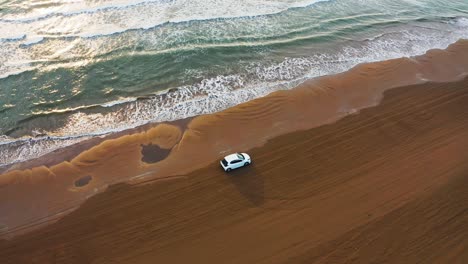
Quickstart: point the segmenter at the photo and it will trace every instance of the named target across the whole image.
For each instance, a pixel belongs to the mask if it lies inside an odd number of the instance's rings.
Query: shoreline
[[[9,202],[0,205],[0,210],[6,213],[0,220],[3,227],[0,237],[10,237],[31,230],[25,228],[35,224],[37,220],[61,213],[66,209],[78,207],[89,198],[107,189],[108,186],[124,182],[135,184],[173,175],[182,175],[204,167],[228,152],[243,151],[262,146],[270,140],[295,131],[302,131],[333,123],[349,115],[379,104],[385,92],[394,88],[415,85],[431,85],[435,82],[448,83],[458,81],[468,73],[468,40],[461,40],[443,50],[430,50],[424,55],[411,58],[403,58],[380,62],[361,64],[346,72],[310,80],[291,90],[274,92],[265,97],[259,98],[216,113],[192,118],[185,127],[169,123],[150,125],[130,131],[135,133],[122,132],[122,136],[100,142],[92,147],[83,151],[75,146],[79,153],[71,151],[70,160],[57,163],[56,158],[49,163],[38,160],[30,163],[31,169],[16,170],[0,175],[0,200]],[[149,156],[158,156],[157,162],[144,162],[145,156],[142,152],[142,146],[150,146]],[[55,158],[67,156],[59,152]],[[17,208],[23,208],[23,212],[18,212]],[[30,201],[36,201],[33,208]],[[161,151],[167,154],[161,156]]]
[[[394,263],[423,261],[427,263],[462,263],[468,256],[462,245],[467,242],[468,230],[464,224],[466,213],[468,158],[468,111],[468,77],[461,81],[448,83],[428,83],[387,90],[380,104],[323,126],[284,134],[250,150],[254,163],[249,167],[225,174],[214,161],[181,177],[144,184],[117,184],[90,198],[77,209],[53,224],[7,240],[0,240],[0,254],[10,263],[26,263],[34,259],[38,263],[49,263],[56,261],[79,263],[91,262],[108,263],[119,261],[137,263],[161,262],[166,263],[209,262],[264,263],[340,263],[350,261],[361,263],[372,261]]]
[[[10,164],[0,166],[0,175],[13,170],[24,170],[43,165],[50,167],[57,164],[61,161],[70,160],[74,158],[80,153],[110,139],[115,139],[122,136],[146,131],[160,124],[166,124],[180,126],[183,131],[186,127],[186,123],[195,118],[206,116],[215,115],[219,112],[209,114],[197,115],[181,119],[169,121],[154,122],[112,133],[102,136],[98,136],[64,147],[54,150],[39,157]],[[388,62],[410,60],[421,60],[422,63],[427,63],[426,60],[433,60],[433,56],[437,56],[440,60],[440,52],[448,51],[461,42],[465,42],[467,40],[460,39],[444,50],[436,49],[427,50],[425,54],[411,57],[404,57],[392,59],[384,61],[379,61],[359,64],[344,72],[328,75],[319,76],[306,80],[298,85],[294,89],[303,86],[317,86],[319,89],[327,85],[329,80],[333,80],[335,76],[342,76],[354,71],[367,65],[371,68],[375,66],[385,68],[386,66],[379,65]],[[431,76],[427,78],[421,77],[425,74],[431,74],[431,72],[421,72],[417,74],[417,78],[412,81],[401,84],[396,84],[391,87],[384,88],[384,90],[406,85],[416,84],[422,82],[429,82],[433,81],[450,82],[464,77],[462,76],[455,76],[440,68],[436,69],[441,74],[449,77],[443,78]],[[268,94],[265,96],[248,101],[220,111],[223,112],[241,105],[247,104],[251,102],[268,96],[277,92],[290,91],[289,90],[281,90]],[[443,61],[444,66],[451,62]],[[460,64],[459,58],[455,64]],[[379,98],[374,98],[378,104]],[[468,72],[461,73],[466,76]],[[401,79],[405,79],[411,75],[406,76]],[[367,107],[373,106],[373,104],[369,104]],[[317,85],[313,84],[316,82],[320,83]],[[344,116],[347,114],[345,111]]]
[[[129,129],[113,133],[111,133],[101,137],[94,137],[68,146],[61,148],[55,150],[37,158],[11,164],[0,167],[0,175],[13,170],[24,170],[31,169],[38,166],[45,166],[50,167],[64,161],[70,161],[82,152],[95,146],[107,140],[115,139],[126,135],[144,132],[160,124],[167,124],[176,126],[185,131],[187,124],[195,117],[188,117],[188,118],[162,122],[150,123]]]

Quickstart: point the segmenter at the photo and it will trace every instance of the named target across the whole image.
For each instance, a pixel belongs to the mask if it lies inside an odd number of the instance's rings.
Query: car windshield
[[[243,155],[239,153],[237,153],[237,157],[242,160],[245,159]]]

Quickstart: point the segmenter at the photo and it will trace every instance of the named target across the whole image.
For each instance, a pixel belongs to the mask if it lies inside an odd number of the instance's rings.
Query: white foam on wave
[[[468,28],[468,18],[462,17],[460,17],[456,19],[453,22],[455,25],[461,28]]]
[[[59,7],[54,6],[47,10],[42,9],[38,10],[33,8],[27,13],[6,14],[0,21],[0,35],[8,35],[7,31],[14,25],[15,29],[26,34],[37,35],[45,37],[52,36],[71,37],[75,36],[88,37],[107,35],[118,33],[134,29],[149,29],[170,22],[177,23],[198,20],[202,20],[243,17],[249,17],[274,14],[293,8],[302,7],[329,0],[301,0],[297,1],[291,0],[259,0],[255,1],[245,0],[180,0],[170,1],[160,0],[154,1],[144,0],[138,1],[114,0],[110,2],[106,1],[88,2],[66,2]]]
[[[51,137],[47,138],[31,139],[33,138],[23,139],[10,139],[0,138],[0,153],[3,155],[0,155],[0,167],[36,158],[44,155],[53,151],[82,141],[91,137],[82,136],[84,137],[79,137],[55,138]]]
[[[7,14],[2,17],[0,21],[21,23],[30,22],[45,19],[54,16],[72,16],[82,14],[90,14],[106,12],[123,11],[138,7],[152,8],[152,6],[156,6],[162,11],[171,12],[184,10],[178,14],[191,15],[199,13],[198,11],[202,10],[203,15],[199,16],[203,19],[244,16],[253,16],[271,14],[277,13],[292,8],[303,7],[311,5],[315,3],[328,0],[259,0],[255,1],[239,0],[171,0],[114,0],[110,1],[69,1],[59,2],[47,8],[35,8],[37,1],[21,3],[19,9],[26,12],[16,12],[12,14]],[[187,17],[173,16],[173,20],[166,20],[177,22],[188,21]],[[210,10],[214,10],[209,15],[205,14]],[[193,8],[193,12],[189,11]]]
[[[65,3],[58,8],[53,6],[52,16],[42,9],[39,13],[44,14],[46,19],[35,20],[30,23],[9,22],[0,19],[0,36],[21,32],[25,32],[23,39],[18,39],[20,45],[0,45],[0,60],[5,53],[5,65],[0,64],[0,79],[25,71],[36,69],[47,71],[63,67],[67,68],[85,65],[91,57],[99,56],[108,52],[124,47],[123,43],[133,46],[144,44],[145,49],[158,52],[171,52],[175,50],[196,48],[189,45],[185,46],[189,38],[206,34],[206,38],[211,40],[214,45],[222,45],[216,42],[228,43],[229,38],[239,39],[248,38],[254,35],[260,39],[274,39],[270,42],[266,41],[231,42],[231,45],[265,45],[291,42],[298,39],[288,37],[288,25],[267,19],[256,17],[255,21],[236,21],[236,23],[215,23],[207,27],[200,25],[200,30],[192,32],[182,27],[172,31],[153,27],[170,22],[180,22],[205,19],[226,18],[257,16],[264,14],[274,14],[291,8],[307,6],[324,0],[304,0],[300,1],[286,0],[262,1],[235,0],[189,1],[178,0],[174,1],[136,1],[121,0],[115,1],[77,2]],[[25,61],[24,55],[29,56],[30,63],[24,65],[24,68],[6,66],[16,60],[21,52],[20,60]],[[457,27],[466,29],[466,18],[457,19]],[[285,34],[285,38],[274,38],[275,34]],[[142,31],[131,31],[131,29],[150,29],[154,30]],[[11,16],[27,16],[27,14],[17,13]],[[112,36],[116,33],[120,33],[117,41]],[[35,63],[42,60],[49,60],[50,63]],[[33,8],[25,8],[25,10],[36,10]],[[70,16],[59,16],[66,13]],[[29,51],[24,46],[31,47]],[[33,47],[39,45],[41,49]],[[301,36],[307,38],[311,36]]]
[[[17,5],[13,5],[9,8],[15,8],[20,11],[24,9],[24,12],[16,12],[12,14],[7,14],[2,17],[0,21],[8,22],[23,23],[35,21],[47,18],[53,16],[70,16],[83,13],[93,13],[101,11],[110,10],[123,9],[128,8],[146,3],[161,1],[159,0],[115,0],[110,3],[107,1],[89,1],[85,2],[81,1],[64,1],[56,2],[52,5],[48,2],[48,7],[37,7],[42,2],[38,1],[26,1]]]
[[[127,103],[136,101],[138,99],[134,97],[130,97],[128,98],[122,98],[118,100],[111,101],[100,105],[100,106],[105,107],[110,107],[118,105]]]
[[[31,37],[28,36],[22,44],[27,46],[30,45],[36,44],[39,43],[44,40],[44,37],[39,36]]]
[[[37,8],[42,2],[35,3],[25,2],[20,4],[20,9],[24,9],[26,13],[18,12],[3,15],[0,19],[0,60],[0,78],[36,69],[51,70],[62,67],[75,67],[87,62],[88,58],[100,55],[123,46],[121,42],[131,45],[138,45],[130,42],[153,42],[154,49],[163,50],[168,48],[164,46],[178,46],[177,38],[194,37],[186,30],[170,32],[161,30],[146,34],[140,39],[141,34],[129,32],[129,41],[116,41],[111,37],[116,33],[128,32],[134,29],[145,29],[154,28],[169,22],[181,23],[185,21],[256,16],[277,13],[291,8],[305,6],[327,0],[304,0],[298,1],[288,0],[258,1],[216,0],[206,1],[202,0],[190,1],[183,0],[169,1],[161,0],[153,1],[143,0],[139,1],[119,0],[93,2],[69,1],[50,5],[50,10],[46,8]],[[228,31],[232,29],[234,35],[238,30],[231,28],[218,32],[219,37],[225,37]],[[14,66],[18,60],[28,62],[23,68]],[[18,44],[12,45],[2,40],[16,40]],[[216,27],[211,27],[204,31],[215,31]],[[215,40],[216,36],[209,35],[206,37]],[[49,63],[36,63],[47,59]],[[277,25],[262,25],[269,28]],[[66,59],[70,62],[60,62]]]
[[[30,62],[31,62],[31,58],[30,53],[20,48],[19,49],[17,44],[13,42],[7,42],[3,43],[0,43],[0,78],[5,78],[9,76],[16,75],[26,71],[34,69]]]
[[[16,40],[20,40],[25,39],[26,35],[25,34],[17,33],[17,31],[15,31],[13,32],[10,28],[5,34],[0,37],[0,42],[12,41]]]

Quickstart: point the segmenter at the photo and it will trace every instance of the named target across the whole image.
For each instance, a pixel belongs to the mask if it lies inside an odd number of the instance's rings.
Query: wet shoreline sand
[[[37,158],[0,167],[0,175],[14,170],[26,170],[41,166],[45,166],[50,167],[58,164],[64,161],[70,161],[84,151],[89,149],[107,140],[115,139],[126,135],[144,132],[160,124],[167,124],[179,127],[181,130],[185,130],[188,124],[194,117],[190,117],[188,118],[171,121],[155,123],[151,123],[118,132],[111,133],[100,137],[94,137],[66,147],[58,149]]]

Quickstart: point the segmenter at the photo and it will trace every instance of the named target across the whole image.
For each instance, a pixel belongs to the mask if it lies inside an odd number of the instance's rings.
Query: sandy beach
[[[290,91],[277,92],[218,113],[196,117],[182,124],[157,124],[94,144],[82,152],[76,145],[64,161],[51,154],[41,162],[49,166],[35,166],[40,160],[0,175],[1,226],[0,259],[5,263],[468,263],[468,177],[468,41],[461,40],[445,50],[433,50],[422,56],[360,65],[344,73],[311,80]],[[248,151],[254,160],[251,166],[226,174],[219,166],[219,157],[233,151]]]

